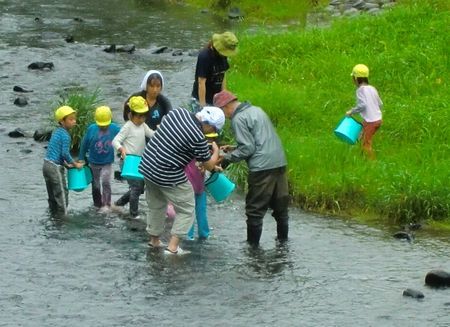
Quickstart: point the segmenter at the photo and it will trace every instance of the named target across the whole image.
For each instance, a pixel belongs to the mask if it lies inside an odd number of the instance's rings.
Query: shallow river
[[[213,230],[211,238],[203,242],[184,242],[184,247],[193,253],[174,258],[148,248],[143,223],[131,222],[115,214],[99,215],[91,207],[90,190],[70,194],[70,216],[61,222],[50,219],[47,210],[46,193],[41,168],[46,144],[34,142],[31,138],[12,139],[6,134],[18,126],[30,133],[45,125],[58,93],[63,87],[82,86],[92,90],[97,86],[119,120],[122,103],[130,93],[135,91],[147,69],[160,69],[165,76],[167,87],[165,92],[176,106],[189,99],[195,60],[186,53],[205,44],[212,32],[234,27],[218,18],[187,7],[162,5],[157,1],[110,1],[101,8],[92,8],[92,2],[63,0],[48,2],[40,0],[20,1],[0,0],[0,140],[1,144],[0,205],[0,326],[146,326],[150,325],[217,326],[450,326],[450,299],[448,290],[435,290],[424,286],[424,276],[431,269],[450,270],[449,242],[443,238],[425,236],[418,232],[413,244],[392,238],[392,230],[379,230],[336,219],[310,215],[292,208],[290,241],[284,247],[275,244],[275,225],[269,214],[266,218],[260,250],[252,250],[246,246],[242,195],[237,193],[227,202],[219,205],[210,200],[209,219]],[[110,54],[101,50],[112,44],[136,44],[134,54]],[[35,91],[27,94],[29,106],[17,107],[12,103],[19,94],[12,91],[15,84]],[[56,68],[52,71],[31,71],[26,68],[32,61],[52,61]],[[183,50],[184,55],[152,54],[153,50],[162,46]],[[414,288],[426,294],[423,300],[402,297],[405,288]],[[113,181],[113,198],[117,199],[126,189],[126,184]],[[66,43],[63,38],[73,34],[76,43]],[[145,212],[145,202],[142,198],[141,209]]]

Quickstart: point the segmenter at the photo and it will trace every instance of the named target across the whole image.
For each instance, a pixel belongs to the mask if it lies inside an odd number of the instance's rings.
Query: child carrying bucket
[[[55,112],[55,118],[60,126],[54,131],[48,144],[47,152],[44,160],[43,169],[43,175],[45,180],[48,197],[49,208],[52,214],[61,214],[65,215],[67,213],[68,199],[68,191],[66,181],[66,177],[65,166],[79,168],[83,167],[83,163],[79,162],[75,162],[70,153],[71,137],[68,131],[76,125],[76,113],[74,109],[68,106],[61,106]]]
[[[123,161],[127,155],[132,154],[130,155],[142,156],[146,143],[146,137],[151,138],[155,132],[149,128],[145,121],[149,109],[146,100],[140,96],[132,96],[129,101],[128,104],[130,108],[130,120],[126,122],[114,139],[112,143],[116,151],[120,152],[121,160],[121,166],[123,166]],[[143,193],[144,187],[144,181],[136,179],[128,179],[129,189],[124,195],[115,202],[115,206],[123,206],[129,203],[130,216],[135,219],[140,219],[138,211],[139,201],[139,196]]]
[[[112,146],[112,141],[119,132],[121,128],[116,124],[112,122],[112,113],[110,108],[106,106],[99,106],[95,112],[95,123],[90,125],[82,141],[79,153],[79,160],[86,161],[86,156],[88,153],[88,162],[92,172],[93,181],[92,184],[92,196],[95,207],[100,209],[99,212],[104,213],[108,212],[111,207],[111,184],[112,164],[114,161],[114,149]]]
[[[347,117],[359,112],[363,119],[362,146],[363,150],[371,160],[376,158],[372,148],[372,138],[381,125],[382,123],[382,115],[381,108],[383,104],[379,96],[377,91],[373,86],[369,85],[368,76],[369,78],[369,68],[365,65],[359,64],[353,67],[351,75],[354,83],[357,87],[356,94],[356,106],[346,112]]]

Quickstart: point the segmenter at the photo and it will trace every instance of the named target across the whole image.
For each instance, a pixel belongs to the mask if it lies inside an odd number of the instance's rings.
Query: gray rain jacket
[[[237,162],[242,160],[246,160],[249,170],[252,172],[267,170],[286,166],[287,162],[281,142],[271,121],[267,115],[261,108],[254,106],[247,102],[243,102],[237,107],[231,119],[231,124],[237,144],[236,149],[229,153],[225,154],[224,159],[230,162]]]

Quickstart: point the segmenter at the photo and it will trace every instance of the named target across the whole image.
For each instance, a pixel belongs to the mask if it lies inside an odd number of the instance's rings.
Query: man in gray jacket
[[[277,223],[277,240],[286,241],[288,237],[288,211],[289,197],[286,170],[287,161],[281,142],[270,119],[262,109],[247,102],[240,103],[235,95],[227,91],[222,91],[214,95],[214,105],[223,109],[226,118],[231,119],[231,126],[237,143],[237,147],[227,146],[221,148],[225,152],[222,163],[224,164],[246,160],[249,169],[248,182],[248,192],[246,196],[247,236],[247,242],[253,245],[258,245],[261,237],[264,216],[270,207],[273,211],[272,215]]]

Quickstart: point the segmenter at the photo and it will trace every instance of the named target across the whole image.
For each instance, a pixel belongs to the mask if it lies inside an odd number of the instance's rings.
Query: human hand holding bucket
[[[341,120],[336,128],[335,127],[334,133],[337,137],[343,141],[352,145],[356,143],[363,128],[362,124],[357,121],[352,117],[346,116]]]
[[[216,202],[220,202],[225,200],[233,192],[235,188],[235,184],[226,177],[223,173],[217,172],[213,172],[209,178],[205,182],[206,188],[210,195],[214,198]]]
[[[125,157],[124,162],[122,169],[122,173],[121,174],[122,178],[126,179],[143,180],[144,176],[138,171],[139,163],[140,165],[141,158],[140,156],[131,154],[127,154]]]

